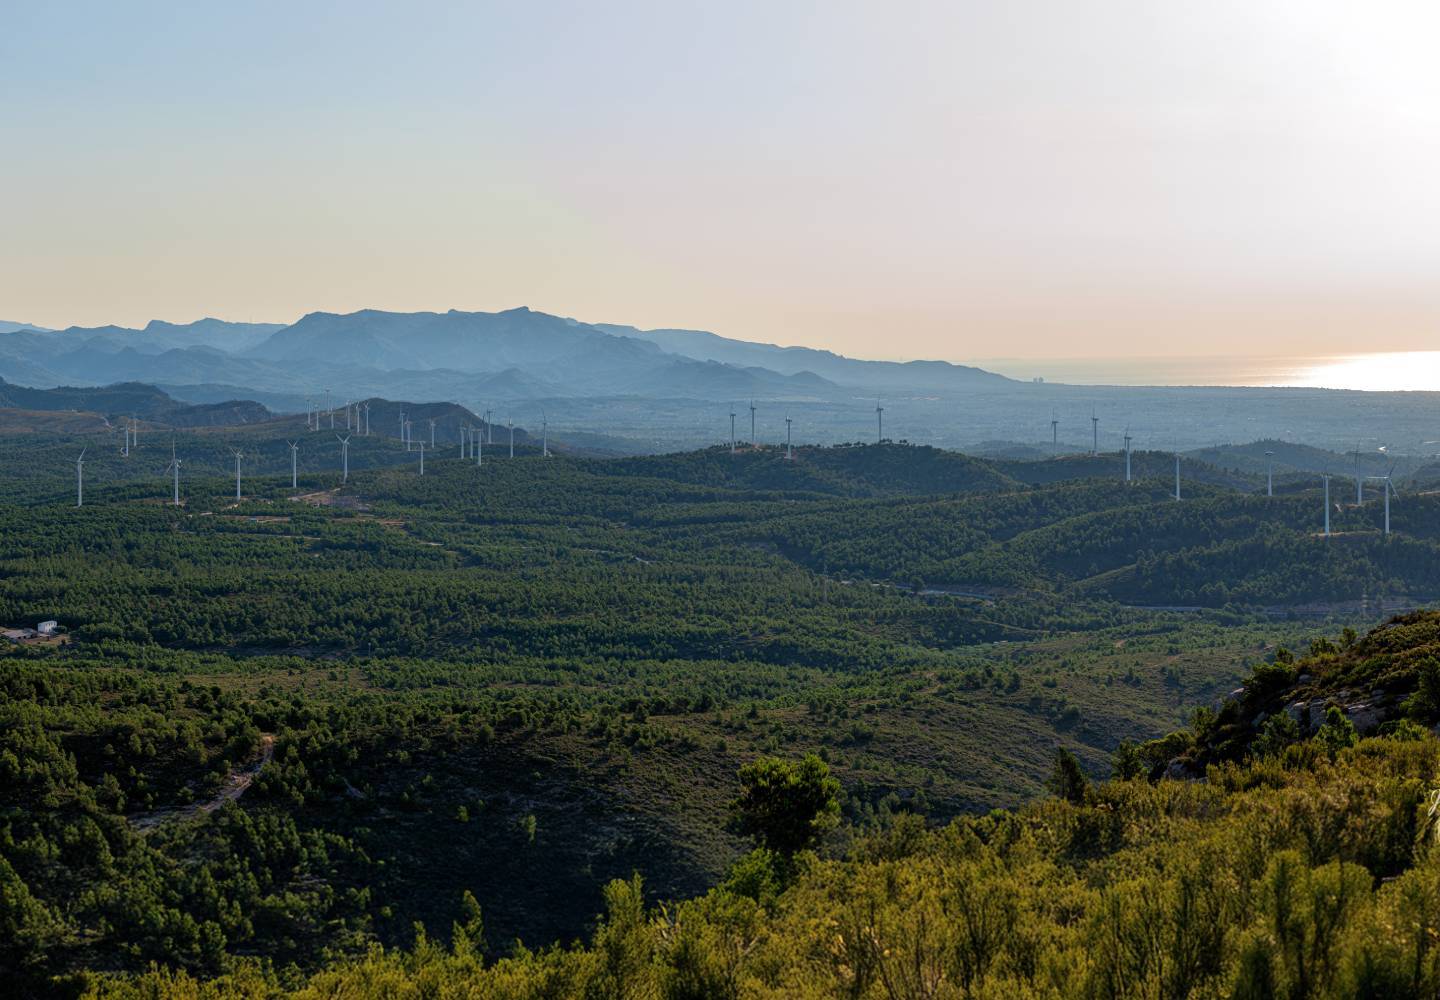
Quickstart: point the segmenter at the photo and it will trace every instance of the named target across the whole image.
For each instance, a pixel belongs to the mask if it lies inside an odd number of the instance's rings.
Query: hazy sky
[[[817,345],[866,356],[947,358],[1296,352],[1433,347],[1440,343],[1440,4],[1341,0],[870,2],[348,3],[0,3],[0,318],[56,326],[202,317],[289,321],[310,310],[532,307],[588,320],[705,328],[748,339]]]

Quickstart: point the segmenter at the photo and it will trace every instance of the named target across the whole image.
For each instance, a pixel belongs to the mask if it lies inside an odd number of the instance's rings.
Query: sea
[[[1311,387],[1380,391],[1440,391],[1440,351],[1406,351],[1306,357],[1102,358],[1064,359],[984,359],[966,362],[1012,378],[1082,385],[1207,386],[1250,386]]]

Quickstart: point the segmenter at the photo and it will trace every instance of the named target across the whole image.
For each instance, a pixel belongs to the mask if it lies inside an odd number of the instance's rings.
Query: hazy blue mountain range
[[[669,352],[693,358],[746,367],[763,367],[782,374],[812,373],[837,384],[871,388],[895,388],[906,390],[924,387],[949,388],[965,383],[1007,381],[1005,377],[973,367],[933,361],[891,362],[852,359],[830,351],[803,347],[787,347],[734,340],[705,331],[674,329],[640,330],[635,327],[596,323],[597,328],[618,336],[631,337],[652,343]]]
[[[844,393],[835,382],[787,363],[784,372],[755,363],[730,363],[708,357],[695,358],[665,348],[643,337],[627,336],[565,318],[521,308],[497,313],[393,313],[368,310],[350,314],[311,313],[292,325],[223,323],[212,319],[184,325],[152,322],[141,331],[116,327],[74,328],[53,332],[14,330],[0,335],[0,376],[34,386],[140,379],[176,386],[228,385],[259,393],[311,397],[327,388],[345,399],[395,390],[397,383],[429,398],[482,398],[512,401],[572,396],[659,396],[702,399],[754,396],[806,400]]]
[[[805,397],[843,393],[842,387],[921,387],[1008,381],[979,369],[936,362],[902,364],[852,360],[827,351],[746,343],[698,331],[640,331],[632,327],[588,324],[523,308],[498,312],[395,313],[369,310],[348,314],[311,313],[291,325],[226,323],[209,319],[182,325],[152,321],[142,331],[117,327],[74,328],[51,332],[13,328],[0,338],[0,364],[25,364],[30,382],[132,378],[141,375],[170,384],[228,383],[269,391],[341,381],[354,384],[392,372],[450,371],[506,377],[492,389],[522,398],[556,395],[628,394],[715,398],[752,394]]]
[[[1435,454],[1435,393],[1360,393],[1313,389],[1083,386],[1016,381],[977,368],[935,361],[897,362],[857,360],[823,350],[747,342],[704,331],[587,323],[522,307],[498,312],[315,312],[289,325],[205,320],[183,325],[154,321],[139,330],[112,326],[45,331],[10,323],[0,326],[0,376],[10,384],[37,387],[145,382],[186,403],[211,404],[251,398],[278,412],[303,412],[313,401],[376,398],[451,401],[537,426],[543,418],[561,437],[619,451],[662,451],[728,441],[732,427],[741,442],[751,438],[749,403],[756,401],[754,438],[783,443],[789,416],[796,442],[831,443],[889,438],[1024,458],[1076,450],[1116,451],[1129,427],[1136,450],[1187,450],[1239,441],[1285,440],[1345,452]],[[875,407],[884,406],[883,430]]]

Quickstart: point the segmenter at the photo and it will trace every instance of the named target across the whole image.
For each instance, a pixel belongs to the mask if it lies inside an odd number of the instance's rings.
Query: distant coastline
[[[1024,381],[1037,378],[1074,385],[1167,386],[1308,387],[1385,391],[1440,391],[1440,351],[1405,351],[1362,354],[1298,357],[1169,358],[979,359],[967,362],[993,372]]]

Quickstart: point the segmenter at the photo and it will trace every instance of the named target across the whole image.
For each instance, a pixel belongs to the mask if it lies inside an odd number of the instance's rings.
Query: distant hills
[[[229,426],[263,422],[273,416],[263,405],[250,400],[231,400],[197,405],[178,401],[154,386],[136,382],[120,383],[105,387],[37,389],[9,384],[0,378],[0,409],[20,411],[37,421],[43,413],[62,413],[66,419],[51,424],[51,429],[67,426],[105,426],[105,418],[123,416],[174,427]],[[76,423],[76,415],[87,418]]]
[[[221,397],[202,403],[187,403],[152,385],[131,381],[103,387],[37,389],[13,385],[0,380],[0,434],[118,434],[123,422],[135,419],[143,429],[193,431],[205,434],[213,430],[230,434],[243,428],[243,440],[280,441],[302,433],[307,424],[302,414],[278,415],[255,400]],[[412,441],[454,452],[469,429],[488,429],[489,447],[504,451],[512,438],[517,451],[539,447],[539,436],[522,426],[508,427],[505,415],[492,414],[495,426],[489,429],[484,415],[454,403],[372,397],[355,402],[351,412],[354,423],[348,427],[343,399],[332,413],[323,411],[317,432],[324,441],[333,442],[332,433],[361,435],[367,418],[374,442],[401,437],[401,417],[409,421]],[[585,454],[595,451],[551,438],[548,443],[553,453]]]
[[[226,385],[266,394],[313,395],[330,386],[342,399],[395,393],[396,383],[414,397],[484,399],[508,402],[551,398],[630,396],[713,400],[751,398],[811,401],[849,397],[851,390],[1004,383],[1005,378],[968,367],[938,363],[899,364],[853,360],[825,351],[746,343],[699,331],[646,331],[606,324],[588,324],[523,307],[494,313],[456,311],[401,313],[367,310],[346,314],[314,312],[289,325],[223,322],[209,318],[185,325],[155,321],[138,330],[111,326],[44,331],[9,322],[0,327],[0,377],[37,387],[143,379],[176,387]]]
[[[633,327],[597,323],[596,327],[612,334],[648,341],[674,354],[743,367],[760,367],[788,375],[810,373],[836,384],[878,389],[952,388],[966,384],[1001,384],[1012,380],[974,367],[933,361],[893,362],[852,359],[829,351],[803,347],[786,347],[729,339],[706,331],[673,329],[643,331]]]
[[[937,361],[890,362],[853,359],[825,350],[743,341],[705,331],[585,322],[524,307],[495,312],[311,312],[293,324],[237,323],[208,318],[184,325],[154,321],[139,329],[110,326],[42,330],[17,322],[0,323],[0,376],[10,385],[38,388],[139,382],[159,386],[177,403],[214,404],[249,398],[278,413],[299,413],[328,396],[333,404],[370,398],[449,401],[532,426],[544,423],[570,441],[617,454],[667,452],[729,442],[732,408],[739,441],[783,442],[789,416],[796,443],[837,444],[875,441],[882,431],[875,409],[884,406],[883,437],[1017,459],[1080,451],[1116,452],[1128,427],[1137,451],[1168,452],[1220,447],[1222,442],[1282,440],[1317,447],[1330,454],[1286,452],[1275,457],[1280,475],[1339,470],[1330,456],[1358,448],[1372,471],[1395,455],[1436,457],[1435,394],[1358,392],[1297,388],[1086,386],[1012,380],[973,366]],[[1224,468],[1254,472],[1264,464],[1260,453],[1197,455]],[[956,331],[968,348],[986,342],[983,331]],[[875,342],[884,344],[889,330],[879,322]],[[752,435],[749,403],[758,404]]]

